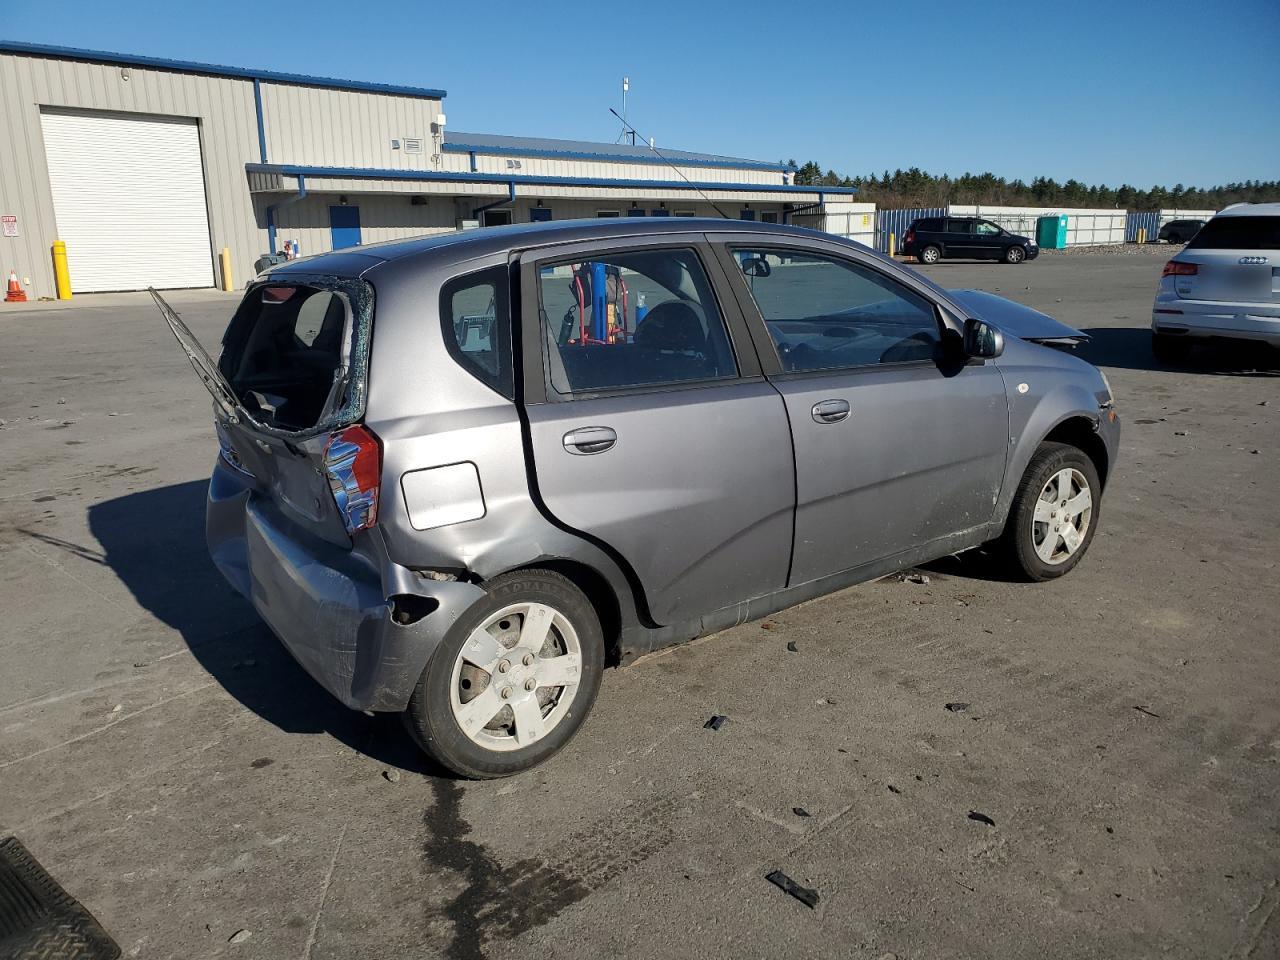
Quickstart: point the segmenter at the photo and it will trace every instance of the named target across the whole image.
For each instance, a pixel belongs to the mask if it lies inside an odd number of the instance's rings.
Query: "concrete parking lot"
[[[1148,349],[1149,308],[1164,256],[1141,253],[1049,256],[1021,266],[945,262],[927,271],[947,287],[977,286],[1028,303],[1094,335],[1086,354],[1109,373],[1124,421],[1122,452],[1090,555],[1069,578],[1040,586],[1003,582],[977,557],[932,564],[926,584],[893,579],[863,585],[607,673],[594,715],[571,746],[545,766],[511,780],[472,784],[443,776],[416,753],[395,717],[354,715],[337,705],[305,675],[210,565],[203,546],[203,495],[214,446],[208,397],[144,294],[77,298],[70,307],[0,308],[0,653],[0,835],[15,834],[135,957],[960,957],[1280,957],[1280,482],[1280,377],[1256,351],[1202,353],[1188,369],[1157,368]],[[175,305],[206,343],[215,344],[235,300],[205,292],[174,295]],[[763,879],[776,868],[821,894],[813,911]],[[718,732],[702,727],[712,713],[730,718]]]

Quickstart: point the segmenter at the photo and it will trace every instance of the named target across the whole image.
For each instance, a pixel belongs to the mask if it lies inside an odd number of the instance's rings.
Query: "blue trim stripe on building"
[[[724,157],[702,156],[691,156],[687,153],[673,152],[660,157],[652,154],[630,153],[609,153],[584,150],[512,145],[491,145],[453,141],[447,141],[442,144],[442,150],[449,152],[469,153],[474,155],[516,156],[665,165],[699,166],[791,172],[797,168],[789,164]]]
[[[284,164],[249,164],[245,166],[248,173],[280,174],[286,176],[324,177],[344,179],[369,179],[517,184],[548,186],[575,186],[672,189],[714,191],[823,194],[854,195],[858,189],[851,187],[808,186],[666,180],[649,180],[491,174],[480,173],[310,166]]]
[[[357,81],[272,71],[256,70],[197,62],[13,41],[0,40],[0,52],[124,66],[135,66],[207,75],[322,88],[387,94],[418,98],[443,99],[447,95],[445,90],[383,83]]]
[[[258,140],[259,144],[260,162],[267,163],[267,150],[265,128],[263,105],[260,82],[259,78],[254,78],[253,85]]]

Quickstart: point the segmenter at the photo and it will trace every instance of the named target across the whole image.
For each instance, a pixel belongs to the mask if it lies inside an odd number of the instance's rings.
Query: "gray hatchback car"
[[[813,231],[732,220],[634,220],[542,222],[344,250],[276,267],[250,285],[214,362],[157,294],[162,311],[213,397],[220,450],[208,494],[207,537],[213,560],[314,678],[351,709],[403,712],[414,737],[445,766],[471,778],[509,775],[546,759],[567,743],[591,711],[604,667],[913,565],[986,544],[1026,580],[1057,578],[1081,560],[1097,529],[1101,493],[1117,453],[1119,426],[1110,389],[1100,371],[1059,347],[1082,336],[1045,315],[986,293],[947,290],[863,246]]]

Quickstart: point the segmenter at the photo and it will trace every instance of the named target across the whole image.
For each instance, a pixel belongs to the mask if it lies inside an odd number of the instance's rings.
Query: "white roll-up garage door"
[[[140,117],[115,114],[51,111],[42,113],[42,125],[59,240],[66,242],[72,290],[83,292],[212,286],[214,281],[198,127],[193,119]]]

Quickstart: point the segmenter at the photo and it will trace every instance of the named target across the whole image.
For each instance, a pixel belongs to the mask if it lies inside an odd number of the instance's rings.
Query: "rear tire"
[[[432,655],[404,713],[407,726],[423,749],[446,767],[466,778],[485,779],[509,776],[543,762],[565,746],[581,726],[595,701],[605,661],[605,646],[599,618],[586,596],[567,578],[547,570],[523,570],[497,577],[486,585],[488,597],[472,606],[451,628]]]
[[[1020,246],[1015,245],[1009,247],[1005,250],[1004,257],[1005,262],[1009,264],[1017,264],[1023,262],[1026,257],[1026,251]]]
[[[1044,442],[1034,454],[1015,493],[1003,534],[996,544],[996,552],[1012,574],[1023,579],[1040,582],[1063,576],[1078,564],[1088,549],[1098,525],[1101,487],[1097,471],[1091,459],[1079,448],[1055,442]]]
[[[1175,233],[1170,233],[1167,238],[1167,242],[1173,245],[1181,245],[1183,242],[1181,236]]]
[[[941,249],[935,245],[930,244],[921,249],[918,259],[923,264],[933,264],[938,262],[941,258]]]
[[[1189,353],[1191,343],[1183,336],[1152,332],[1152,350],[1155,358],[1160,364],[1174,365],[1185,362]]]

